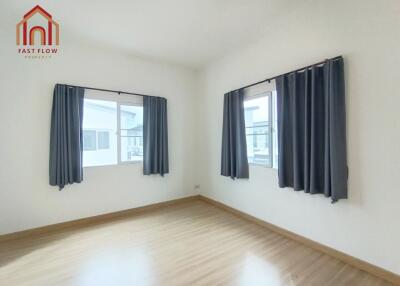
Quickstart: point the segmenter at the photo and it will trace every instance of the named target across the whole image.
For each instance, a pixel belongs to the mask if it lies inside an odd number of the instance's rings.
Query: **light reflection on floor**
[[[118,251],[108,251],[93,257],[83,266],[79,276],[79,281],[76,281],[76,285],[85,286],[89,286],[130,285],[138,285],[139,280],[141,286],[153,285],[152,280],[151,263],[148,254],[144,248],[137,248],[128,252]],[[120,274],[124,272],[124,276]]]
[[[248,253],[245,258],[244,265],[240,274],[239,285],[246,285],[250,286],[255,285],[281,285],[281,281],[279,271],[274,265],[263,259],[254,254]]]

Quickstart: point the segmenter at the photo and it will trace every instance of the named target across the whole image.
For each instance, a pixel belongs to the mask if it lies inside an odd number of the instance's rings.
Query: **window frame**
[[[119,165],[134,164],[143,163],[143,157],[142,155],[142,160],[139,160],[123,161],[121,159],[121,117],[120,119],[121,113],[121,105],[126,106],[131,106],[142,107],[143,109],[143,104],[130,102],[124,101],[117,101],[117,146],[118,144],[117,149],[118,157],[117,164]]]
[[[264,163],[249,162],[248,164],[251,166],[255,166],[273,169],[277,169],[277,164],[278,163],[274,162],[275,158],[274,153],[275,149],[274,142],[274,136],[277,136],[277,131],[275,127],[274,120],[275,115],[276,111],[273,105],[274,102],[273,97],[276,90],[275,85],[268,83],[266,84],[262,84],[252,87],[245,89],[244,102],[266,96],[268,103],[268,135],[269,145],[268,149],[269,159],[269,163],[263,164]],[[247,133],[246,135],[246,146],[247,144]],[[245,121],[245,129],[247,127]]]
[[[95,93],[97,94],[91,94],[93,93],[87,94],[85,91],[84,100],[87,99],[106,101],[112,102],[116,103],[116,109],[117,123],[115,135],[117,136],[117,159],[116,163],[111,164],[107,164],[87,166],[83,166],[83,168],[89,168],[106,167],[111,166],[143,164],[143,160],[123,161],[121,159],[121,128],[120,130],[121,122],[121,117],[120,119],[121,111],[121,105],[128,106],[134,106],[143,107],[143,102],[137,98],[132,98],[132,95],[126,96],[116,95],[112,93],[107,95],[107,92]],[[97,149],[97,131],[96,133],[96,151]],[[111,130],[110,135],[114,133]],[[111,135],[110,138],[111,141]]]

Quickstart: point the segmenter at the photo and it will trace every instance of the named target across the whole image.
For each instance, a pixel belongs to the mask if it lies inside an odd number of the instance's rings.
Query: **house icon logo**
[[[51,14],[38,5],[26,13],[21,21],[16,24],[16,43],[18,47],[18,53],[23,54],[29,58],[46,58],[51,57],[51,55],[57,53],[60,40],[59,24],[53,19]]]

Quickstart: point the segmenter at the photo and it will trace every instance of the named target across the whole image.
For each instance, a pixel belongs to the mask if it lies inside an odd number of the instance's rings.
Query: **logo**
[[[49,58],[58,52],[59,48],[59,24],[53,19],[51,14],[38,5],[37,5],[23,16],[23,18],[16,26],[16,43],[18,47],[17,49],[18,53],[23,55],[27,58]]]

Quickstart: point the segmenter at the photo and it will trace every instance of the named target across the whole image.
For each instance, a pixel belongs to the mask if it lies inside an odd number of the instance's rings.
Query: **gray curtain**
[[[82,129],[84,88],[71,87],[64,85],[58,84],[54,87],[51,120],[50,150],[49,171],[49,181],[51,186],[59,186],[60,191],[66,184],[79,183],[83,180],[82,157]]]
[[[277,91],[278,119],[278,144],[279,158],[278,165],[279,187],[292,187],[295,191],[303,190],[308,193],[321,193],[335,201],[347,198],[347,180],[348,176],[346,146],[346,130],[345,93],[343,59],[339,58],[335,60],[329,60],[322,66],[315,66],[303,72],[295,72],[280,76],[276,79]]]
[[[167,101],[165,98],[149,96],[144,96],[143,101],[143,152],[143,171],[144,175],[157,174],[163,175],[169,173],[168,148],[168,136],[167,113]]]
[[[221,176],[228,176],[232,178],[249,178],[249,168],[247,156],[246,135],[245,126],[244,107],[243,103],[244,99],[244,93],[243,88],[239,90],[233,91],[225,94],[224,97],[223,123],[222,138],[221,172]]]

